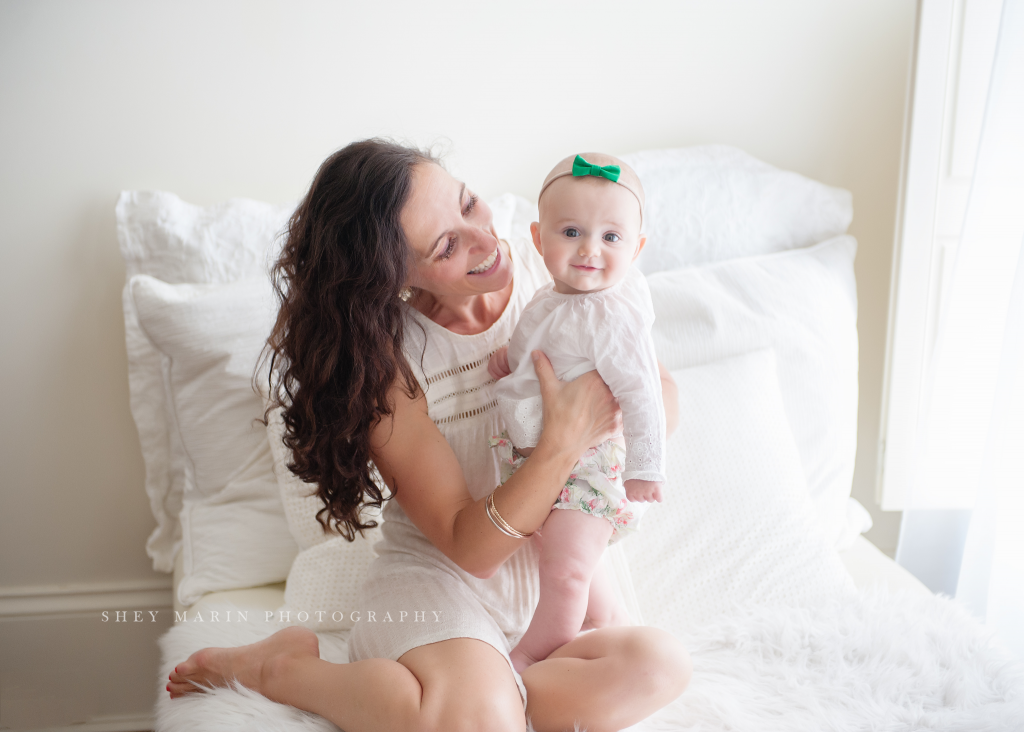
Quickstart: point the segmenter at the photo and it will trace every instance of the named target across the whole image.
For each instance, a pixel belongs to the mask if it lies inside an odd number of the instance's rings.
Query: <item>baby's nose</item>
[[[600,251],[600,244],[592,237],[582,237],[578,251],[578,254],[583,257],[596,256]]]

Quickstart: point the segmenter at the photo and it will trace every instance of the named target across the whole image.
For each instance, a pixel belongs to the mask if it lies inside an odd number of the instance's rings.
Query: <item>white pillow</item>
[[[493,223],[499,238],[507,240],[514,238],[530,238],[530,224],[539,219],[539,212],[536,204],[514,194],[507,193],[488,203],[493,215]]]
[[[647,624],[678,634],[746,604],[811,606],[855,591],[853,581],[816,519],[807,495],[800,462],[788,425],[777,380],[774,353],[767,349],[671,373],[679,388],[680,425],[667,444],[667,482],[663,501],[646,512],[639,533],[622,543],[631,567],[640,608]]]
[[[828,186],[791,172],[779,170],[734,147],[722,145],[707,145],[676,149],[642,151],[622,157],[637,173],[645,189],[646,205],[644,229],[649,239],[636,264],[646,274],[685,266],[805,247],[845,233],[852,219],[852,196],[848,191]]]
[[[267,277],[220,284],[169,284],[144,274],[130,279],[129,290],[142,331],[160,356],[173,451],[182,456],[183,506],[180,512],[184,574],[177,591],[179,602],[188,606],[208,592],[242,588],[283,581],[298,550],[286,524],[264,425],[262,397],[253,390],[252,377],[258,358],[276,317],[277,302]]]
[[[284,428],[281,408],[275,408],[268,416],[267,437],[273,456],[273,463],[289,528],[300,550],[288,574],[282,611],[291,612],[299,623],[315,630],[341,630],[352,628],[351,611],[356,610],[355,599],[375,554],[372,546],[382,538],[380,525],[384,522],[380,512],[370,507],[363,510],[363,521],[373,518],[379,526],[367,530],[350,542],[335,531],[325,533],[315,514],[325,506],[316,493],[316,486],[304,482],[293,474],[287,466],[292,460],[292,453],[283,442]]]
[[[826,533],[834,543],[842,540],[852,482],[856,449],[858,381],[858,345],[856,325],[856,289],[853,268],[857,242],[851,237],[843,236],[807,248],[654,274],[648,277],[656,317],[653,332],[658,358],[670,370],[698,365],[763,348],[774,348],[778,358],[778,372],[783,401],[804,469],[808,490]]]
[[[138,430],[146,472],[145,486],[157,526],[148,539],[146,548],[156,570],[172,572],[174,557],[182,538],[178,517],[182,507],[186,459],[171,428],[172,416],[167,410],[168,398],[164,391],[161,355],[142,331],[128,285],[133,276],[147,274],[169,283],[223,283],[266,275],[268,265],[277,250],[275,240],[294,208],[238,199],[207,207],[192,206],[169,192],[121,192],[116,208],[118,239],[126,267],[126,284],[123,293],[131,409]]]

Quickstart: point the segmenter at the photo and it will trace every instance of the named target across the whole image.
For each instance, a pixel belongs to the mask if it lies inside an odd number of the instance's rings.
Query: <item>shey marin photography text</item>
[[[235,610],[174,611],[175,623],[226,623],[249,622],[251,614],[256,618],[262,615],[265,622],[277,621],[283,623],[305,623],[315,618],[316,622],[324,622],[328,617],[335,622],[340,622],[346,619],[346,612],[339,610],[294,611],[288,610],[273,611]],[[364,611],[354,610],[347,613],[348,619],[355,622],[440,622],[442,611],[372,610]],[[166,612],[161,610],[105,610],[100,612],[101,622],[127,623],[156,622],[161,613]]]

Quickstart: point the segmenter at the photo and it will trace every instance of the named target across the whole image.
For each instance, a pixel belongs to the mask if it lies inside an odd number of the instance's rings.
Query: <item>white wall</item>
[[[121,189],[165,189],[202,204],[237,195],[282,203],[300,197],[323,157],[353,139],[379,134],[447,148],[450,167],[487,198],[509,190],[533,199],[542,175],[569,150],[598,149],[613,153],[714,142],[733,144],[774,165],[853,191],[861,338],[861,418],[854,495],[873,511],[877,528],[868,536],[889,553],[895,548],[899,514],[879,514],[874,505],[875,452],[905,89],[915,10],[914,0],[692,0],[688,2],[349,2],[7,2],[0,3],[0,313],[5,414],[0,439],[0,611],[18,594],[39,604],[71,582],[95,600],[100,590],[162,592],[168,578],[152,572],[143,544],[153,525],[143,490],[143,466],[130,413],[120,295],[124,274],[114,231],[113,205]]]

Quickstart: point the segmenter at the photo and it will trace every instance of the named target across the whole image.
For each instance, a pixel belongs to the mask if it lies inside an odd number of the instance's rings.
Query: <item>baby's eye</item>
[[[571,238],[575,238],[581,235],[577,228],[569,227],[571,228],[566,229],[564,233],[567,237]]]
[[[603,237],[606,242],[613,243],[617,243],[622,238],[618,234],[612,233],[608,233]]]

